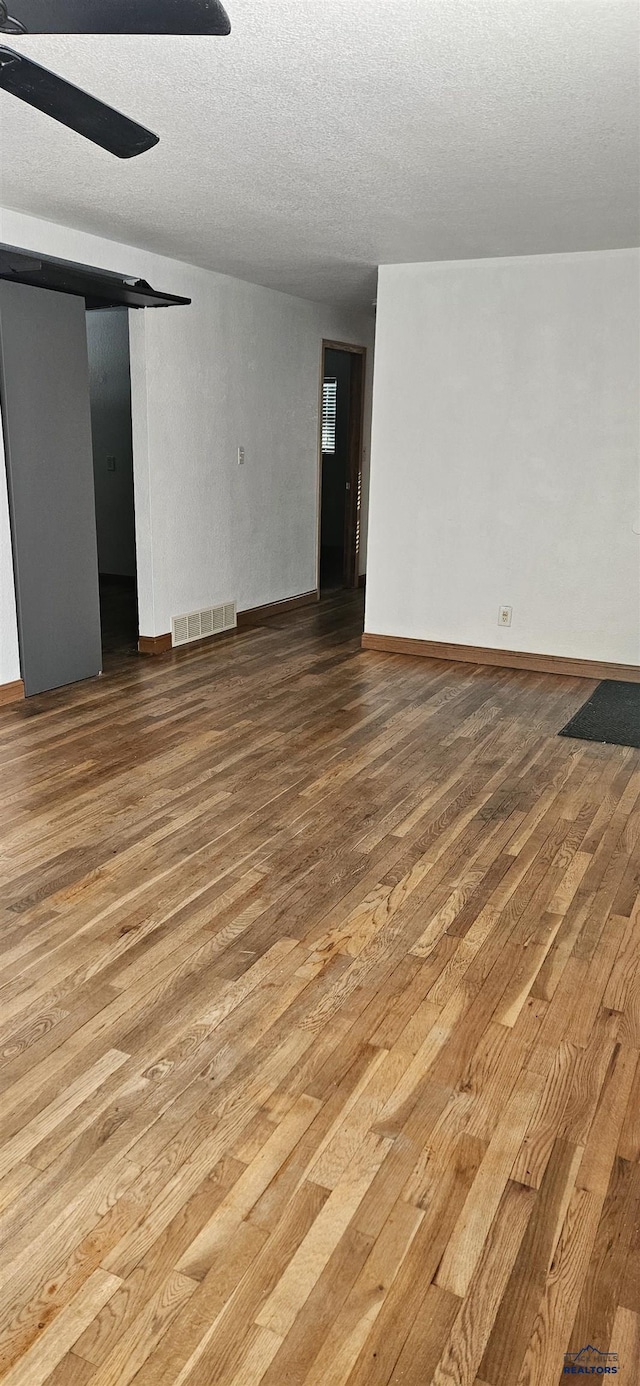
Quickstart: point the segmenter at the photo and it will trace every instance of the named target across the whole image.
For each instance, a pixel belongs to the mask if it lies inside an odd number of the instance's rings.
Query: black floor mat
[[[600,683],[590,698],[559,733],[561,735],[591,741],[640,748],[640,684],[609,680]]]

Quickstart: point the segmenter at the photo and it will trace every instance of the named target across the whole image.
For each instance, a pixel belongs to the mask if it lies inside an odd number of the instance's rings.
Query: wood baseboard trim
[[[630,665],[560,656],[471,646],[364,632],[361,643],[363,649],[443,660],[501,667],[590,679],[610,679],[640,684],[640,665]]]
[[[318,602],[321,594],[317,588],[308,592],[258,607],[237,612],[237,628],[241,629],[257,625],[268,619]],[[141,654],[150,655],[161,655],[173,649],[171,633],[167,633],[159,636],[139,636],[138,649]],[[192,648],[196,643],[200,645],[208,643],[211,637],[197,642],[191,642],[183,648]]]
[[[237,613],[237,623],[239,629],[260,624],[264,621],[291,611],[317,603],[321,597],[318,589],[314,589],[305,593],[251,609],[245,610]]]
[[[0,706],[8,705],[25,699],[24,681],[20,679],[0,685]]]
[[[172,640],[171,633],[166,633],[159,636],[146,636],[140,635],[138,641],[138,649],[139,653],[147,655],[160,655],[172,650]]]

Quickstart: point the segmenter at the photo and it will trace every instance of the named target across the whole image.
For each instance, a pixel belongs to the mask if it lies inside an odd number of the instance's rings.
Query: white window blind
[[[322,407],[322,452],[331,454],[335,453],[336,416],[337,385],[337,378],[325,378],[323,382]]]

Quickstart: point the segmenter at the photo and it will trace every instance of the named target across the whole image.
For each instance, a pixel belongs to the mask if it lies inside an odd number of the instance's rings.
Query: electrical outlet
[[[106,461],[107,465],[107,471],[112,472],[116,472],[116,457],[113,455],[107,455]]]
[[[239,446],[237,450],[237,461],[239,466],[244,465],[245,459],[245,451],[244,447]]]
[[[499,608],[498,624],[501,626],[506,627],[510,626],[512,621],[512,610],[511,606],[504,605]]]

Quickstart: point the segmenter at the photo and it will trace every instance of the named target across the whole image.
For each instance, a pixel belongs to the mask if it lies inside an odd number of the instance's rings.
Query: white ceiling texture
[[[231,38],[63,37],[12,38],[4,40],[159,133],[160,145],[132,161],[120,161],[0,91],[0,200],[7,206],[306,297],[333,302],[371,304],[377,264],[622,247],[638,243],[639,9],[636,0],[228,0]]]

